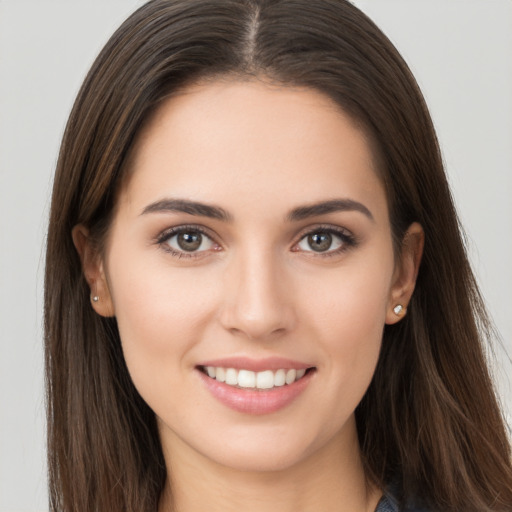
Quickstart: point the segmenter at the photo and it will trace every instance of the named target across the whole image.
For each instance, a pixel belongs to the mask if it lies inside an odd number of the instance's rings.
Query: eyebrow
[[[207,217],[224,221],[231,221],[233,220],[231,215],[221,207],[183,199],[164,199],[155,202],[145,207],[141,214],[142,215],[150,213],[163,212],[180,212],[192,215]]]
[[[184,199],[163,199],[150,204],[143,209],[141,215],[150,213],[169,212],[180,212],[192,215],[207,217],[223,221],[230,222],[233,220],[233,216],[221,207],[198,202]],[[334,199],[297,207],[290,211],[287,216],[287,221],[294,222],[316,216],[343,211],[357,211],[363,214],[373,221],[374,217],[368,208],[361,203],[350,199]]]
[[[370,220],[374,221],[374,217],[368,208],[361,203],[350,199],[334,199],[294,208],[288,215],[288,221],[299,221],[310,217],[343,211],[356,211],[361,213],[368,217]]]

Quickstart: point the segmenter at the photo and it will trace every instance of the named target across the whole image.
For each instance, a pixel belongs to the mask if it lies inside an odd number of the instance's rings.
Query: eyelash
[[[218,245],[210,233],[205,230],[200,226],[194,225],[180,225],[166,230],[159,235],[156,240],[156,243],[161,246],[163,250],[178,258],[198,258],[205,251],[195,252],[179,251],[174,249],[167,243],[172,237],[180,234],[189,232],[198,233],[204,236],[210,240],[216,245]]]
[[[301,234],[297,242],[293,244],[292,252],[301,252],[295,247],[307,237],[314,234],[328,234],[333,235],[341,240],[341,246],[334,250],[330,250],[323,252],[305,251],[313,254],[317,257],[325,258],[336,256],[357,246],[358,242],[355,236],[345,229],[328,225],[320,225]],[[156,239],[156,243],[161,246],[163,250],[178,258],[197,258],[207,251],[192,252],[174,250],[168,243],[169,239],[179,234],[189,232],[198,233],[208,238],[214,245],[220,246],[211,235],[211,234],[200,226],[196,225],[183,225],[164,230]]]
[[[304,251],[312,254],[317,257],[327,258],[337,256],[357,246],[358,242],[355,236],[346,229],[329,225],[320,225],[306,231],[301,234],[298,241],[294,245],[295,248],[298,244],[308,236],[316,234],[329,234],[338,237],[341,241],[341,246],[337,249],[325,251],[326,252]],[[295,251],[299,253],[299,250]]]

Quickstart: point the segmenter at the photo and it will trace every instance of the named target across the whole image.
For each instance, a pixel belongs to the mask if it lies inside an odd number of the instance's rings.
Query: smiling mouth
[[[203,373],[212,379],[238,389],[255,390],[269,390],[289,385],[300,380],[307,374],[316,371],[314,367],[303,369],[289,369],[267,370],[256,372],[250,370],[208,366],[199,366],[198,369]]]

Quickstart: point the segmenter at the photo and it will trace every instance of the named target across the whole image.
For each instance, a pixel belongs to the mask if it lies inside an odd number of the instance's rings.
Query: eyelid
[[[291,248],[292,252],[298,252],[309,253],[317,257],[325,257],[337,255],[350,249],[358,244],[358,239],[351,231],[344,227],[330,224],[318,224],[303,228],[293,244]],[[193,231],[197,232],[211,240],[216,246],[215,251],[222,250],[222,245],[217,240],[218,237],[209,229],[197,224],[180,224],[182,225],[173,226],[163,230],[155,238],[155,243],[161,246],[166,251],[177,257],[194,258],[198,258],[206,255],[211,250],[194,251],[188,252],[175,249],[169,245],[164,243],[175,235],[189,231]],[[324,252],[306,251],[297,248],[298,244],[306,237],[317,233],[329,233],[340,238],[342,243],[340,247],[333,250],[328,250]]]
[[[182,224],[168,228],[160,232],[155,239],[155,243],[162,247],[162,249],[178,257],[193,258],[197,258],[204,255],[210,250],[194,251],[189,252],[176,249],[165,243],[172,237],[185,232],[197,232],[206,237],[216,246],[220,249],[222,247],[211,232],[211,231],[200,225],[190,224]]]
[[[351,231],[343,227],[330,224],[321,224],[304,228],[298,236],[292,247],[292,252],[302,252],[312,254],[316,257],[325,257],[337,255],[354,247],[358,244],[358,239]],[[341,247],[323,252],[305,251],[298,249],[298,244],[308,236],[316,233],[328,233],[338,237],[341,239],[342,243]]]

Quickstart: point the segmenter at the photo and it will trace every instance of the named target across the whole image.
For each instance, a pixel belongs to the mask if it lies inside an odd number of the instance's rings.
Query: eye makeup
[[[206,256],[210,252],[217,252],[223,250],[222,246],[216,242],[210,231],[199,225],[191,224],[175,226],[165,230],[158,235],[155,241],[162,249],[177,258],[198,258]],[[292,245],[291,251],[297,253],[310,253],[308,257],[327,257],[336,256],[357,246],[358,240],[352,233],[345,228],[331,225],[320,225],[309,228],[301,233],[297,242]]]

